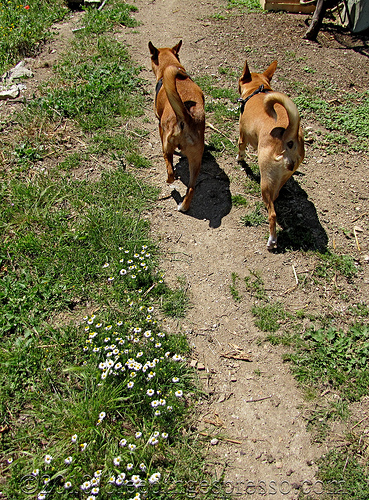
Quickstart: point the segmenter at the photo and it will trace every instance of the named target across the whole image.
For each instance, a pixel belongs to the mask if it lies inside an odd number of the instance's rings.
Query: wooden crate
[[[300,13],[308,14],[314,12],[316,6],[312,4],[306,5],[300,4],[300,0],[260,0],[261,7],[265,10],[273,10],[277,11],[281,10],[289,12]]]

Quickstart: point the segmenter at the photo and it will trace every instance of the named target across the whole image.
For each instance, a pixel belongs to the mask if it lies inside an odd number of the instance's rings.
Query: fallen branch
[[[369,416],[367,416],[365,417],[355,424],[351,429],[351,431],[356,427],[366,420],[369,419]]]
[[[98,11],[101,11],[104,7],[108,0],[104,0],[102,4],[99,6]]]
[[[211,129],[227,138],[227,140],[233,144],[234,144],[234,141],[233,141],[224,133],[218,129],[213,126],[210,122],[206,122],[206,124],[205,125]],[[223,146],[224,148],[224,143]]]
[[[240,354],[230,352],[229,353],[221,354],[220,357],[223,357],[229,359],[241,360],[249,362],[251,362],[253,361],[250,357],[245,354],[239,353]]]
[[[242,441],[235,440],[226,438],[218,437],[215,439],[218,439],[235,444],[243,444]],[[210,435],[204,432],[199,432],[200,435],[211,438],[215,438],[216,437],[211,435]]]
[[[247,403],[257,402],[272,398],[272,395],[269,396],[256,399],[246,400],[247,401],[243,401]]]

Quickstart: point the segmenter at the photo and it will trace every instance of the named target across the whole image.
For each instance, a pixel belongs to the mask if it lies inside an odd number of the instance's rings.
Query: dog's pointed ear
[[[178,58],[178,54],[180,49],[182,45],[182,40],[180,40],[177,45],[176,45],[171,49],[175,56]]]
[[[248,65],[247,60],[245,60],[243,71],[241,76],[239,80],[242,84],[246,83],[251,81],[251,74]]]
[[[158,57],[159,52],[157,48],[155,47],[154,46],[150,40],[148,46],[153,59],[155,60],[159,58]]]
[[[273,75],[277,67],[277,60],[273,61],[267,69],[268,70],[265,70],[263,74],[265,75],[269,82],[270,81],[271,81]]]

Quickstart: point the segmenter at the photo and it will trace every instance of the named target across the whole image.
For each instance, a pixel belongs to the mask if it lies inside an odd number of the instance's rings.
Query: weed
[[[363,459],[357,460],[354,455],[361,456],[365,453],[362,449],[359,454],[352,447],[345,450],[333,450],[324,455],[318,462],[319,467],[318,478],[325,484],[329,484],[330,496],[332,495],[339,500],[347,498],[354,500],[365,500],[368,496],[368,485],[367,481],[368,473],[368,466]]]
[[[320,97],[312,97],[310,91],[304,95],[300,94],[295,100],[303,116],[307,112],[313,112],[315,117],[328,130],[332,133],[325,136],[324,140],[342,150],[349,144],[351,150],[360,151],[364,149],[367,145],[367,138],[369,135],[369,120],[368,116],[369,104],[369,95],[367,91],[360,94],[349,94],[341,98],[339,102],[335,105],[329,103]],[[351,134],[352,137],[349,141],[346,135]]]
[[[259,1],[257,0],[228,0],[227,8],[237,8],[241,10],[242,11],[250,12],[261,11],[261,6]]]
[[[263,300],[267,299],[266,292],[264,286],[264,282],[259,271],[254,271],[250,269],[249,270],[250,275],[245,277],[244,279],[247,291],[258,300]]]
[[[167,316],[180,318],[185,316],[187,310],[189,305],[188,297],[186,292],[187,288],[185,280],[182,276],[178,278],[179,287],[174,290],[168,290],[166,296],[162,302],[162,309]]]
[[[287,314],[282,303],[277,302],[272,304],[254,305],[252,308],[252,312],[257,318],[255,321],[255,325],[263,331],[268,332],[276,332],[280,327],[280,323],[287,318]]]
[[[358,302],[358,303],[354,305],[349,307],[350,312],[356,316],[362,318],[366,317],[365,318],[369,316],[369,309],[368,305],[364,303]]]
[[[103,34],[108,31],[112,31],[116,26],[123,25],[131,28],[138,25],[137,21],[130,14],[137,11],[137,7],[124,3],[114,1],[110,8],[103,9],[102,11],[92,8],[88,8],[81,22],[83,32],[79,36],[96,35]]]
[[[246,226],[254,226],[252,227],[258,226],[264,224],[267,220],[265,213],[265,208],[263,203],[261,202],[257,202],[253,211],[241,217],[241,222]]]
[[[321,278],[328,279],[332,279],[337,272],[349,279],[357,276],[358,268],[353,258],[349,255],[339,255],[328,251],[323,254],[317,254],[320,261],[316,267],[314,271],[314,276]]]
[[[241,299],[241,297],[237,288],[237,283],[239,280],[239,275],[238,277],[237,273],[232,273],[231,277],[232,283],[230,286],[230,291],[232,296],[235,301],[240,301]]]
[[[248,205],[248,201],[247,200],[243,195],[238,194],[231,196],[232,201],[232,205],[237,207],[240,206],[246,206]]]
[[[302,343],[295,354],[288,355],[286,359],[293,361],[292,369],[299,381],[308,384],[324,384],[339,390],[343,397],[351,401],[359,399],[367,393],[367,387],[369,380],[369,372],[368,368],[369,358],[369,332],[368,327],[359,325],[351,327],[347,332],[333,328],[313,330],[311,329],[302,335]]]

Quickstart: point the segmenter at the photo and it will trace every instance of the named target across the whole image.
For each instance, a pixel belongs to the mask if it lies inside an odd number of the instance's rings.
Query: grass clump
[[[250,226],[254,227],[259,226],[263,224],[267,221],[264,204],[261,202],[256,202],[255,205],[254,210],[248,213],[241,217],[241,221],[246,227],[250,227]]]
[[[36,103],[37,108],[41,109],[51,118],[56,119],[63,117],[74,119],[84,131],[88,132],[105,130],[116,127],[121,121],[121,117],[131,118],[142,113],[143,97],[134,90],[141,86],[138,76],[138,69],[130,63],[126,47],[105,37],[101,37],[89,42],[84,38],[75,42],[75,49],[66,60],[60,63],[57,67],[58,81],[63,82],[62,86],[42,96]]]
[[[280,323],[287,318],[287,315],[284,308],[283,304],[278,302],[273,303],[260,305],[254,305],[252,308],[252,312],[257,318],[255,321],[255,325],[261,330],[265,332],[276,332],[280,327]]]
[[[261,11],[262,9],[259,1],[257,0],[228,0],[227,7],[229,9],[237,8],[238,9],[242,11],[240,12],[252,12]]]
[[[230,286],[230,291],[232,296],[235,301],[239,301],[241,300],[241,296],[237,287],[237,284],[239,280],[239,277],[237,273],[232,273],[231,277],[232,281],[232,283]]]
[[[369,381],[369,372],[368,368],[369,356],[369,331],[367,326],[359,325],[351,327],[347,332],[335,328],[312,330],[307,331],[301,338],[301,343],[296,352],[286,357],[292,364],[293,372],[299,381],[311,385],[325,385],[339,391],[346,400],[355,401],[366,395]]]
[[[358,271],[358,268],[352,256],[348,255],[340,255],[332,252],[328,251],[323,254],[318,254],[319,261],[315,268],[314,272],[314,276],[320,278],[328,279],[332,279],[337,273],[350,279],[356,276]]]
[[[334,497],[340,500],[347,498],[354,500],[365,500],[368,496],[368,485],[367,481],[368,473],[368,464],[363,460],[357,461],[355,456],[355,450],[347,449],[343,451],[332,450],[322,457],[317,463],[319,467],[318,477],[325,485],[329,485],[328,492],[330,497]],[[364,455],[364,449],[356,451],[360,451],[360,455]]]
[[[314,113],[315,118],[331,133],[323,138],[329,145],[336,145],[341,150],[346,150],[349,144],[350,150],[359,151],[366,149],[368,145],[369,127],[369,121],[368,117],[369,107],[369,95],[367,91],[360,94],[349,94],[340,97],[340,101],[335,105],[330,104],[325,100],[310,93],[307,95],[301,94],[294,99],[303,117],[307,113]],[[348,142],[347,138],[348,135],[352,137]]]
[[[248,205],[248,201],[247,200],[243,195],[238,194],[231,196],[232,204],[232,205],[237,207],[242,206],[246,206]]]

